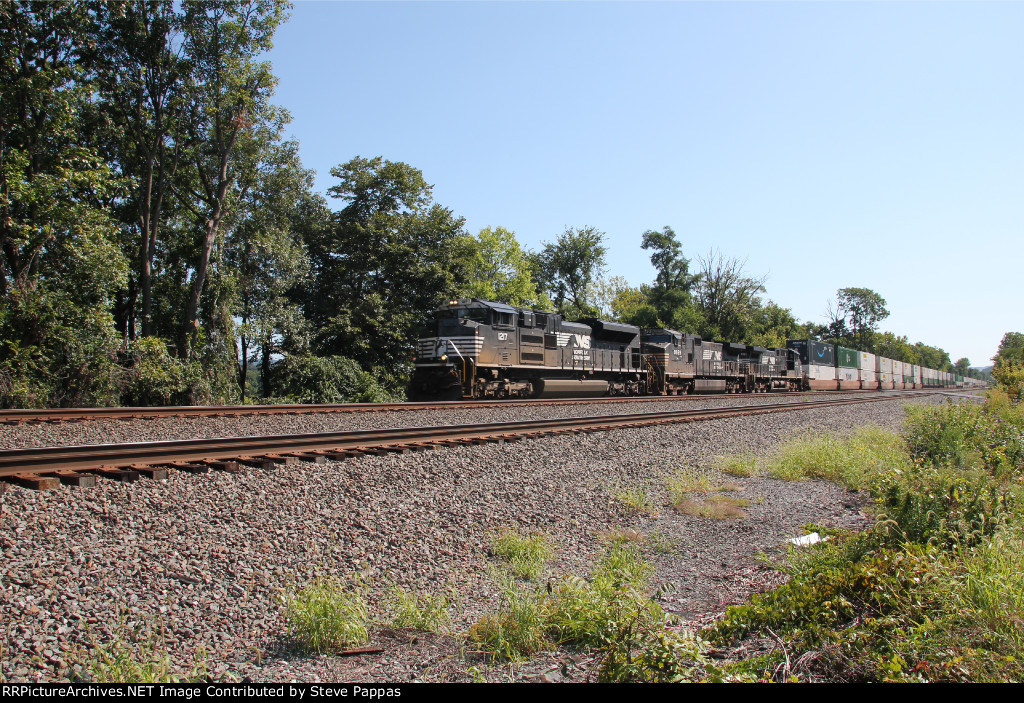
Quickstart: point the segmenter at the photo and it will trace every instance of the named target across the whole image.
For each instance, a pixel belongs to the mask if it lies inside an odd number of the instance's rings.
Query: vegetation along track
[[[685,422],[785,411],[811,410],[824,407],[892,400],[892,395],[864,397],[697,409],[674,411],[475,424],[284,435],[203,439],[126,444],[84,445],[19,449],[0,451],[0,479],[35,489],[54,489],[61,483],[82,486],[94,485],[97,475],[120,481],[134,481],[143,475],[153,478],[165,478],[171,468],[200,474],[211,470],[238,471],[242,465],[270,468],[306,461],[322,463],[329,459],[342,459],[363,454],[404,453],[453,445],[511,441],[527,437],[600,431],[621,428]]]
[[[687,395],[683,396],[624,396],[593,398],[558,398],[523,400],[484,401],[480,400],[458,401],[377,403],[301,404],[138,407],[63,408],[53,409],[0,409],[0,424],[75,422],[105,419],[153,419],[173,417],[232,417],[258,415],[416,411],[443,409],[478,408],[509,406],[595,404],[603,404],[678,401],[737,397],[733,395]],[[834,393],[855,395],[877,393],[873,391],[851,390]]]

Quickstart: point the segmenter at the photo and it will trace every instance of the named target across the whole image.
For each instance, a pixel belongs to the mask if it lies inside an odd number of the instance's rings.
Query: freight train
[[[571,322],[560,315],[475,299],[451,300],[437,310],[418,340],[411,390],[412,399],[533,398],[771,392],[776,391],[929,388],[981,385],[979,381],[813,340],[790,341],[785,349],[716,341],[663,328],[646,328],[591,318]]]

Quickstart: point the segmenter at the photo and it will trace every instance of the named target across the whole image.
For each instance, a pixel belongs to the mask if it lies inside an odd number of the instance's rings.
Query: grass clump
[[[502,604],[500,612],[483,618],[470,628],[469,639],[494,658],[516,661],[548,648],[561,645],[603,651],[605,664],[602,668],[601,680],[676,680],[691,668],[691,660],[700,656],[701,644],[695,639],[668,630],[671,619],[645,591],[654,568],[642,558],[638,544],[613,540],[593,566],[588,577],[568,576],[548,583],[546,587],[527,585],[507,577],[501,580]],[[648,656],[643,645],[648,642],[662,644]],[[652,667],[637,667],[637,661],[650,663]]]
[[[423,632],[440,632],[450,624],[451,618],[449,610],[452,604],[450,599],[445,595],[436,596],[429,594],[411,592],[405,589],[396,587],[389,590],[385,597],[392,612],[391,625],[396,628],[411,629]]]
[[[646,488],[638,486],[620,488],[616,489],[613,494],[614,498],[626,507],[629,512],[651,515],[656,515],[658,511]]]
[[[768,462],[768,475],[774,478],[793,481],[818,479],[834,481],[855,489],[864,488],[870,477],[886,471],[898,470],[906,466],[908,458],[903,442],[899,436],[876,427],[859,428],[848,438],[837,438],[829,434],[820,436],[806,435],[790,441]]]
[[[670,554],[676,551],[681,542],[681,539],[674,539],[661,532],[652,532],[645,537],[645,544],[651,548],[654,552],[662,554]]]
[[[683,469],[670,476],[666,481],[666,485],[672,505],[676,505],[694,494],[704,494],[710,492],[713,488],[709,477],[706,473],[691,469]]]
[[[285,608],[284,615],[289,627],[290,635],[303,650],[318,653],[325,653],[338,649],[348,648],[365,643],[368,639],[368,612],[362,591],[358,588],[347,588],[335,580],[322,578],[314,581],[300,590],[287,592],[283,598]]]
[[[207,677],[205,651],[197,649],[193,664],[187,672],[181,671],[167,651],[163,635],[155,633],[151,627],[144,630],[127,636],[117,635],[109,642],[104,644],[94,643],[88,651],[78,651],[71,664],[73,680],[95,683],[187,683],[201,680]]]
[[[645,534],[641,531],[635,529],[618,527],[613,529],[596,533],[596,535],[601,541],[609,543],[643,543],[646,538]]]
[[[553,551],[546,536],[538,533],[528,535],[524,535],[512,530],[506,530],[499,533],[492,542],[490,550],[493,555],[505,561],[514,575],[535,581],[541,574],[546,564],[553,555]]]
[[[714,468],[723,473],[730,475],[742,477],[751,477],[757,475],[760,471],[757,458],[752,454],[727,455],[716,457],[714,464]]]

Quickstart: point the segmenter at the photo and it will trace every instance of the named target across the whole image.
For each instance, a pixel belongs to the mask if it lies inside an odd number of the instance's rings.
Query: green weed
[[[672,505],[676,505],[694,494],[703,494],[712,490],[710,478],[706,473],[693,469],[682,469],[666,479],[666,485]]]
[[[491,544],[491,553],[508,563],[512,573],[520,577],[535,580],[540,576],[546,564],[553,555],[553,551],[546,536],[542,534],[523,535],[513,530],[506,530],[498,534]]]
[[[834,481],[856,489],[863,488],[870,477],[882,472],[901,469],[907,465],[909,460],[902,441],[898,436],[875,427],[858,428],[850,437],[837,438],[829,434],[821,436],[805,435],[790,441],[768,462],[768,475],[774,478],[793,481],[818,479]]]
[[[450,624],[451,618],[449,611],[452,604],[448,597],[411,592],[397,587],[389,590],[385,597],[393,614],[391,621],[392,627],[412,629],[424,632],[440,632]]]
[[[292,591],[285,594],[283,600],[285,608],[284,615],[289,627],[290,634],[302,649],[318,653],[326,653],[334,650],[356,646],[368,640],[367,623],[369,619],[366,604],[360,588],[347,588],[333,579],[318,579],[296,592]]]
[[[999,398],[984,407],[965,404],[909,408],[903,439],[876,429],[862,430],[845,439],[804,437],[786,446],[770,463],[774,474],[802,478],[828,478],[871,491],[879,518],[874,529],[854,536],[830,530],[831,542],[789,551],[787,584],[728,610],[724,620],[704,635],[720,646],[756,633],[773,638],[779,645],[769,654],[728,665],[708,678],[857,681],[1018,681],[1024,674],[1024,527],[1021,516],[1023,418],[1018,407]]]
[[[751,454],[741,454],[737,455],[728,455],[716,457],[713,465],[715,469],[730,475],[744,477],[749,477],[757,475],[760,471],[757,458]]]
[[[631,512],[649,515],[656,515],[658,510],[651,498],[647,489],[639,486],[632,486],[634,487],[620,488],[616,489],[613,494],[614,498],[621,503]]]
[[[592,569],[589,578],[567,576],[548,583],[546,588],[524,585],[511,578],[498,576],[503,599],[501,612],[483,618],[470,628],[469,638],[496,659],[517,660],[558,643],[584,647],[602,647],[611,644],[621,629],[631,622],[648,624],[665,621],[665,613],[643,592],[654,568],[642,559],[638,545],[624,542],[612,542]]]
[[[183,683],[201,680],[207,676],[206,657],[202,649],[196,650],[193,664],[187,672],[181,671],[166,649],[166,645],[162,632],[158,635],[151,627],[126,636],[120,634],[108,643],[94,643],[88,651],[80,650],[73,658],[71,665],[74,679],[96,683]]]

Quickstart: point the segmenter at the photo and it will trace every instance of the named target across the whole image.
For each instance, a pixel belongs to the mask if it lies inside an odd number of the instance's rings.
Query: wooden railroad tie
[[[88,469],[86,471],[111,480],[126,483],[138,481],[140,475],[138,471],[105,466],[103,467]]]

